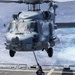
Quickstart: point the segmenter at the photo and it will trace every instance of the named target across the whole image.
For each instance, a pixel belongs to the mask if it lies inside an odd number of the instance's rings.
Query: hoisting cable
[[[38,66],[39,64],[37,60],[35,52],[33,50],[34,58],[35,56],[35,60],[37,64]]]
[[[45,74],[42,69],[42,68],[39,64],[37,60],[35,52],[33,51],[34,56],[38,67],[38,69],[36,73],[38,75],[45,75]]]

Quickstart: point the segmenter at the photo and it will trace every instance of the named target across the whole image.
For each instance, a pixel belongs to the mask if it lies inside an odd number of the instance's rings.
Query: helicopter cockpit
[[[12,21],[9,25],[8,23],[8,29],[7,30],[8,32],[12,32],[17,31],[17,26],[16,21]]]
[[[38,23],[36,21],[32,21],[27,25],[29,26],[27,26],[30,32],[38,32]]]
[[[38,32],[38,25],[37,21],[28,21],[20,20],[18,21],[13,21],[9,24],[8,31],[9,32],[24,33],[27,32]]]

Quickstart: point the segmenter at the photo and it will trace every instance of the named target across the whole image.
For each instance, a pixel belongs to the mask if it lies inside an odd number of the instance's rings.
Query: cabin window
[[[32,31],[38,32],[38,23],[36,22],[30,22],[28,26],[29,30]]]

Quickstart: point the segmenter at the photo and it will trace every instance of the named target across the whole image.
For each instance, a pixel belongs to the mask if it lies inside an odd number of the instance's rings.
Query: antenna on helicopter
[[[49,11],[52,7],[54,11],[53,10],[54,13],[53,18],[53,22],[55,25],[55,22],[56,10],[58,7],[56,3],[52,0],[51,1],[49,4],[49,9],[48,9]]]
[[[52,0],[49,2],[49,6],[48,10],[50,10],[53,5],[53,1]]]
[[[53,22],[55,25],[55,22],[56,10],[58,7],[56,3],[54,1],[53,5],[54,13],[54,18]]]

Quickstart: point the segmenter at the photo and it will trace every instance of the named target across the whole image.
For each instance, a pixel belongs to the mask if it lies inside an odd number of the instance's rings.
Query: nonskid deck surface
[[[0,64],[0,75],[38,75],[36,73],[38,69],[37,67],[35,68],[28,67],[26,64],[17,64],[19,65],[15,64],[16,65],[12,64]],[[69,68],[59,67],[60,66],[56,67],[54,66],[52,67],[48,66],[44,66],[44,68],[42,65],[43,71],[45,74],[46,75],[75,75],[75,68],[73,65],[72,67],[72,71],[71,68],[67,67]]]
[[[0,70],[0,75],[36,75],[36,71],[38,70]],[[45,74],[46,75],[75,75],[75,71],[73,70],[66,71],[62,70],[59,70],[52,69],[48,70],[44,70]]]
[[[17,71],[13,70],[11,71],[9,70],[0,70],[0,75],[36,75],[36,74],[35,70],[34,72],[29,70],[22,70],[24,71],[20,70],[15,70]]]

